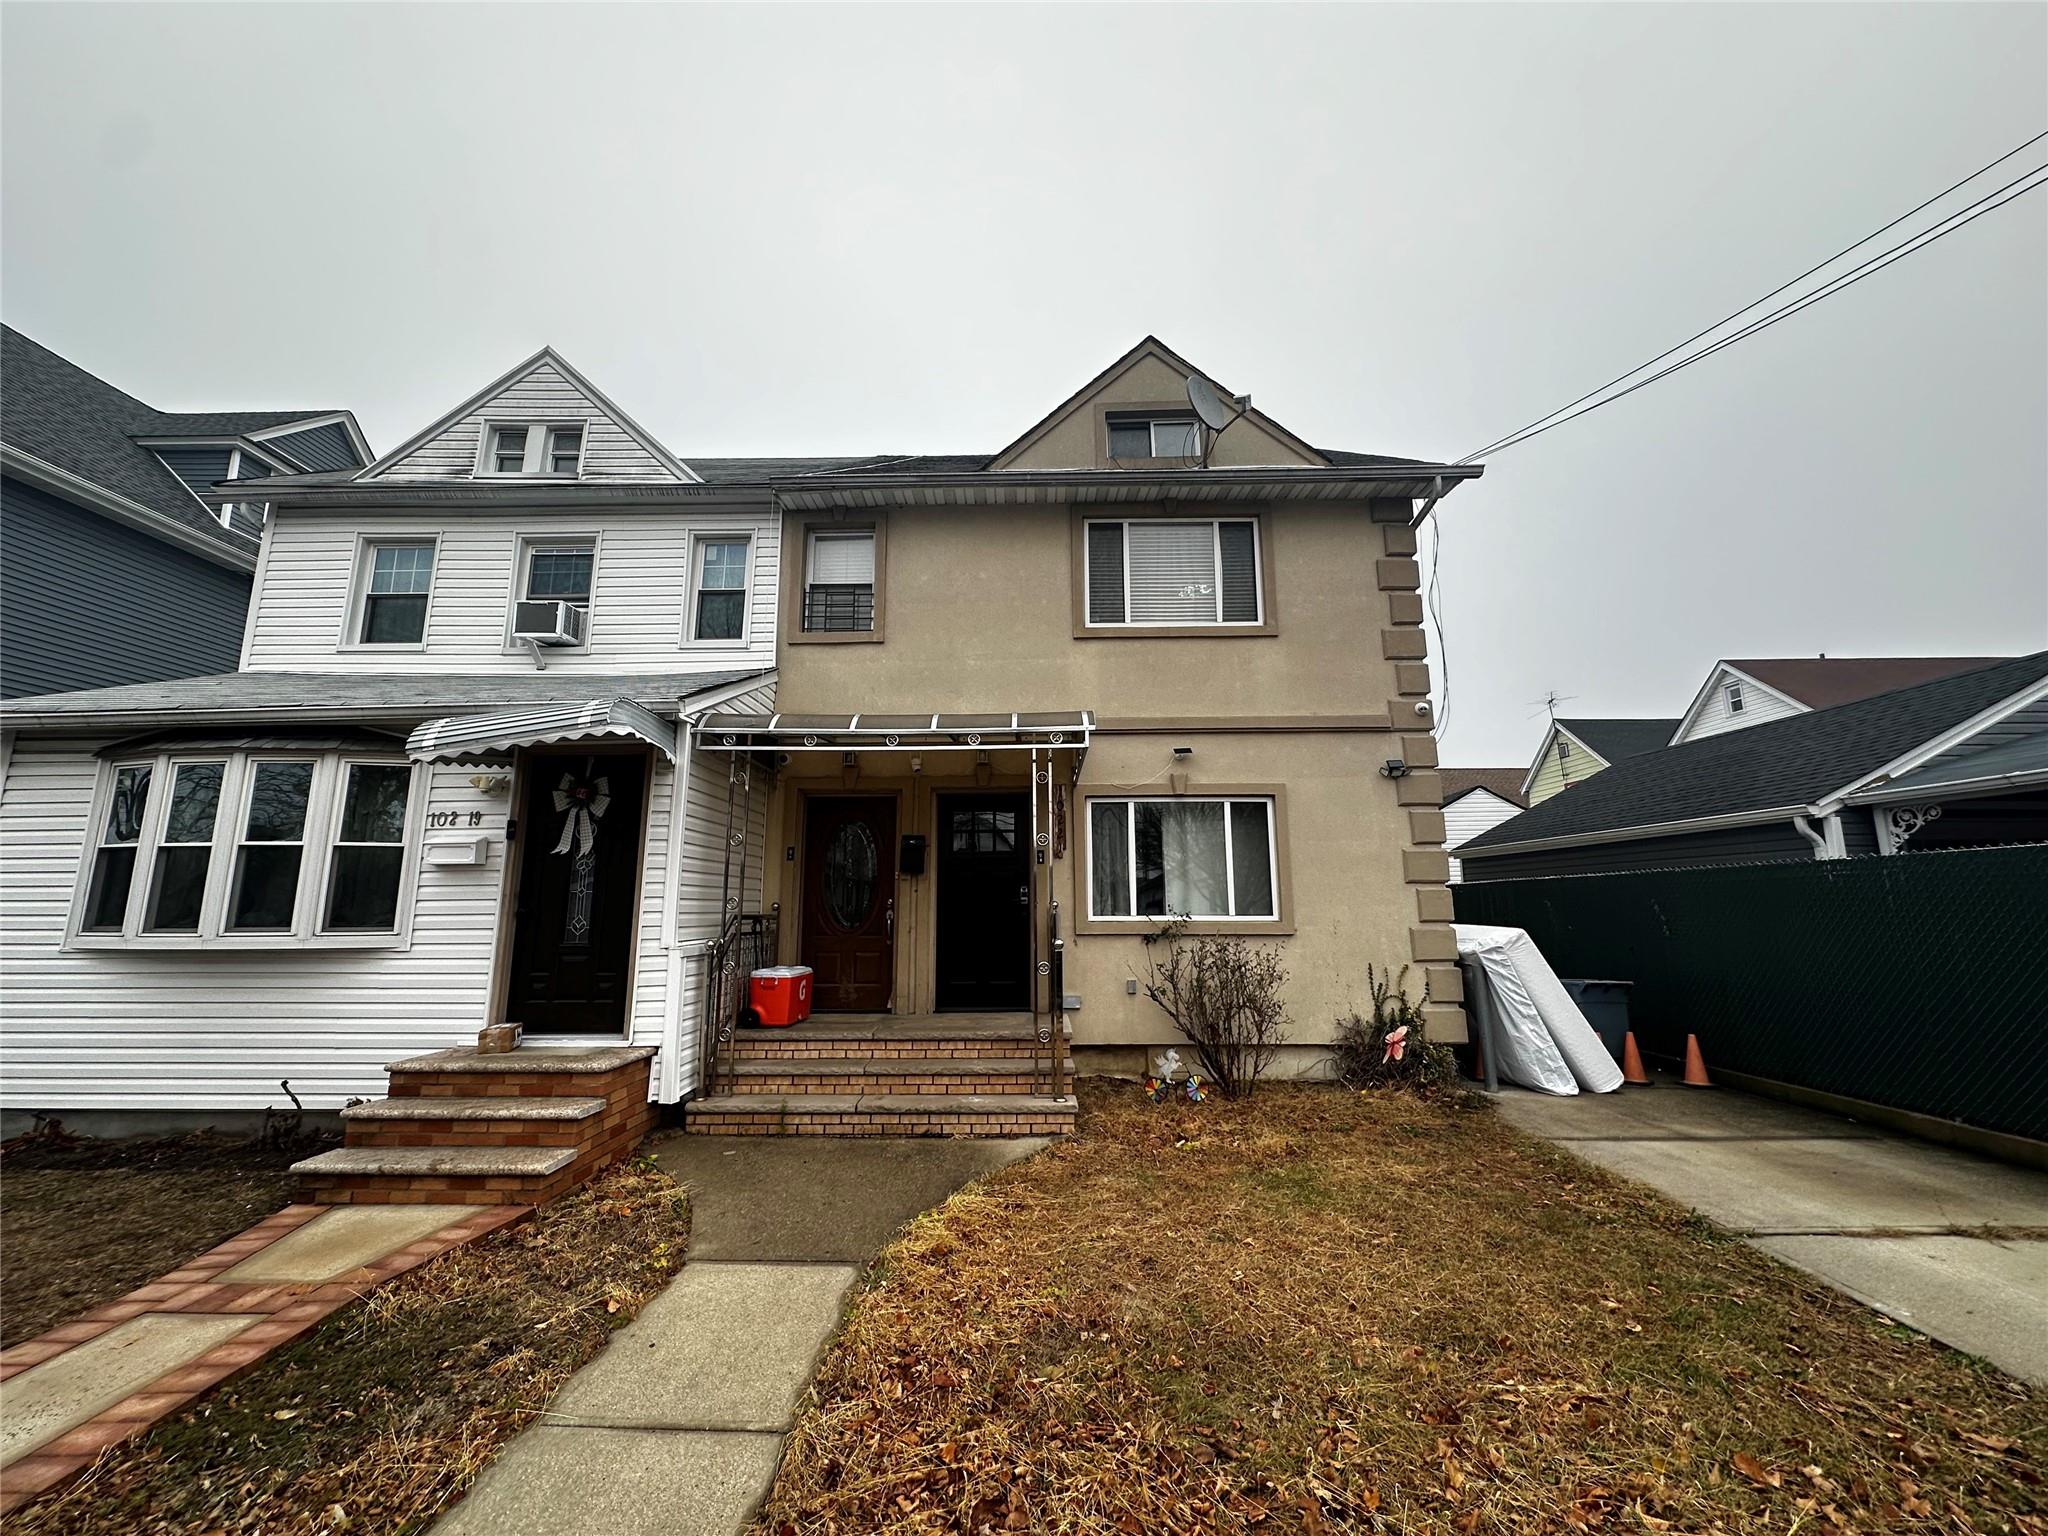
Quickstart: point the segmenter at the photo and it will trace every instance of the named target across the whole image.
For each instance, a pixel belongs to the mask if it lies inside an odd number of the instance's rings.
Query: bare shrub
[[[1333,1050],[1334,1072],[1341,1082],[1356,1088],[1405,1087],[1426,1092],[1453,1082],[1456,1073],[1455,1058],[1449,1045],[1425,1041],[1422,1005],[1429,1000],[1426,985],[1420,1001],[1410,1000],[1405,989],[1409,968],[1382,972],[1368,964],[1371,1017],[1362,1017],[1356,1012],[1337,1021]]]
[[[1287,974],[1276,947],[1252,945],[1242,938],[1188,934],[1186,920],[1174,920],[1146,937],[1150,973],[1145,994],[1166,1013],[1193,1049],[1205,1077],[1226,1098],[1246,1097],[1271,1063],[1285,1032],[1286,1014],[1280,996]]]

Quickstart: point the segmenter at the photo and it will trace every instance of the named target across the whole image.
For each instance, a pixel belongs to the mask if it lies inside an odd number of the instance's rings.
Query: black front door
[[[978,794],[939,797],[938,806],[936,878],[936,1005],[943,1010],[1022,1010],[1030,1004],[1029,808],[1023,794]]]
[[[518,835],[523,844],[505,1018],[533,1033],[624,1034],[629,1002],[632,951],[641,869],[640,845],[646,762],[643,755],[574,753],[529,756],[524,765],[525,786]]]

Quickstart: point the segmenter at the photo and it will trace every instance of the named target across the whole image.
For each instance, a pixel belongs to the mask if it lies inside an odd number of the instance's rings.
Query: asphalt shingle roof
[[[1554,723],[1568,731],[1610,764],[1665,747],[1679,724],[1678,719],[1608,719],[1560,718]]]
[[[2048,674],[2047,651],[1830,708],[1791,716],[1631,757],[1510,819],[1458,849],[1461,860],[1497,847],[1550,839],[1575,838],[1709,817],[1808,806]]]
[[[2001,659],[1996,657],[1896,657],[1892,658],[1806,657],[1786,658],[1728,659],[1725,664],[1814,709],[1828,708],[1906,686],[1984,667]]]
[[[229,436],[332,413],[332,409],[188,413],[161,411],[114,387],[10,327],[0,325],[0,441],[146,507],[228,549],[253,557],[258,541],[250,535],[223,527],[154,453],[135,442],[135,438]]]
[[[578,702],[617,695],[655,707],[762,674],[767,669],[751,668],[716,672],[592,673],[554,668],[544,672],[507,672],[489,674],[310,672],[256,670],[13,699],[0,706],[0,723],[12,728],[24,722],[55,726],[131,716],[191,715],[196,720],[251,713],[260,718],[319,718],[322,710],[417,720],[441,713],[531,703]]]
[[[1520,786],[1526,771],[1521,768],[1441,768],[1439,772],[1441,787],[1441,804],[1448,805],[1459,797],[1476,789],[1484,789],[1517,806],[1526,806]]]

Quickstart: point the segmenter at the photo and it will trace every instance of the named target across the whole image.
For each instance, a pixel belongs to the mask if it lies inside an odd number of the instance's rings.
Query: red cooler
[[[809,1018],[812,1010],[813,972],[809,966],[779,966],[753,970],[749,982],[749,1005],[742,1015],[742,1024],[758,1027],[787,1027]]]

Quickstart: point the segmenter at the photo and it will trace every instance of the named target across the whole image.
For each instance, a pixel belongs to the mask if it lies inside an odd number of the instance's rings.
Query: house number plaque
[[[428,830],[442,830],[454,828],[477,828],[482,826],[485,812],[479,810],[459,811],[444,810],[427,812],[425,819]]]

